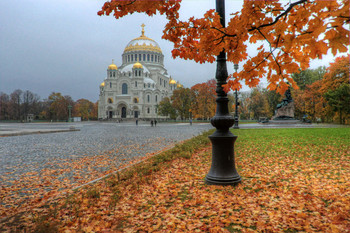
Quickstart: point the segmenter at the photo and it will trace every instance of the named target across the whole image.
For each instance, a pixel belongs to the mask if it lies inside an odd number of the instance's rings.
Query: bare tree
[[[1,92],[0,95],[0,120],[8,120],[10,119],[9,112],[10,98],[8,94]]]
[[[22,99],[23,91],[19,89],[18,89],[14,91],[10,94],[10,108],[11,118],[17,120],[21,120],[22,115],[21,114],[22,111],[21,110]]]

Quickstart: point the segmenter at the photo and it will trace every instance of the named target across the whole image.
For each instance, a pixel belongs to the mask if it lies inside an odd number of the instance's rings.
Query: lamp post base
[[[235,167],[234,154],[234,143],[238,136],[234,136],[231,132],[221,132],[217,131],[212,135],[208,137],[212,143],[212,163],[211,168],[209,172],[205,178],[205,183],[211,185],[236,185],[241,182],[241,178],[237,172]]]

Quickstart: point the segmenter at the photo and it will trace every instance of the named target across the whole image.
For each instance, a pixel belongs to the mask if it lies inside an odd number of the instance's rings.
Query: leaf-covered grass
[[[47,232],[52,232],[69,230],[73,232],[109,231],[116,232],[260,232],[296,232],[300,231],[319,232],[349,232],[350,225],[350,128],[321,129],[265,129],[233,130],[238,137],[235,144],[236,164],[239,173],[242,177],[242,183],[237,186],[209,186],[202,182],[210,167],[211,157],[211,148],[206,135],[199,136],[117,174],[88,187],[80,189],[55,202],[51,202],[47,206],[23,215],[26,227],[34,231],[43,229]]]

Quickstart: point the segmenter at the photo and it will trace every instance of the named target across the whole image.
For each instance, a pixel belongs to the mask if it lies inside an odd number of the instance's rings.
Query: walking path
[[[8,124],[2,123],[0,126],[0,137],[17,136],[32,134],[54,133],[63,132],[68,132],[79,131],[82,126],[92,124],[90,123],[12,123]],[[240,124],[239,128],[243,129],[256,128],[320,128],[341,127],[345,127],[340,125],[330,124],[275,124],[267,124],[252,123],[248,124]],[[190,125],[187,123],[174,123],[170,124],[167,124],[167,126],[171,126]],[[129,122],[130,123],[114,123],[124,126],[134,126],[134,124]],[[139,123],[138,127],[148,127],[151,126],[147,123]],[[196,123],[195,125],[206,125],[209,123]],[[106,124],[114,124],[112,123],[103,123]],[[163,122],[161,125],[165,125]]]

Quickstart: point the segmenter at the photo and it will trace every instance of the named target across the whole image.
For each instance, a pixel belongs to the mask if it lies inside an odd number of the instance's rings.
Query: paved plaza
[[[0,212],[15,207],[18,203],[22,204],[33,199],[45,197],[45,194],[73,188],[117,170],[121,166],[137,159],[171,147],[182,140],[188,139],[214,127],[207,123],[189,125],[189,123],[162,123],[152,128],[149,123],[141,122],[137,127],[134,122],[116,123],[84,122],[78,123],[54,123],[0,124],[0,181],[1,185],[0,196],[1,204]],[[12,132],[15,135],[23,136],[5,136]],[[70,131],[73,127],[77,131]]]
[[[51,164],[53,160],[58,161],[61,159],[73,158],[79,158],[88,156],[101,155],[108,152],[117,150],[119,152],[112,155],[118,160],[142,156],[148,153],[153,153],[162,149],[173,145],[178,142],[192,137],[213,127],[209,124],[193,124],[190,128],[190,125],[185,123],[173,124],[159,124],[155,127],[152,127],[148,124],[140,124],[137,126],[132,123],[84,123],[18,124],[0,124],[1,131],[16,131],[17,136],[22,133],[32,132],[32,134],[13,137],[0,137],[0,159],[1,163],[0,170],[1,179],[9,172],[14,175],[13,171],[16,170],[16,174],[21,174],[32,171],[39,171]],[[71,126],[80,131],[70,131]],[[126,150],[124,148],[134,147],[135,148]],[[55,133],[41,133],[50,131]]]

